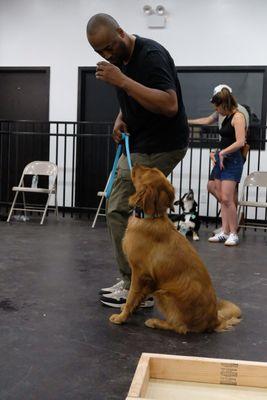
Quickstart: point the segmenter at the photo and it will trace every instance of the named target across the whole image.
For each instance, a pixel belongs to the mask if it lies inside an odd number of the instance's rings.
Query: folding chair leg
[[[241,209],[242,207],[238,205],[237,206],[237,220],[239,223],[239,219],[241,214]]]
[[[238,222],[238,226],[237,230],[238,232],[241,228],[240,224],[241,225],[245,225],[246,224],[245,221],[245,207],[241,205],[238,206],[237,218]],[[243,231],[246,229],[244,228],[246,227],[242,226]]]
[[[43,225],[44,219],[47,212],[48,207],[51,195],[51,191],[48,196],[48,197],[44,211],[42,217],[40,224],[41,225]]]
[[[57,192],[55,192],[55,207],[56,217],[58,221],[59,216],[58,211],[58,207],[57,196]]]
[[[92,224],[92,228],[94,228],[99,214],[101,209],[102,204],[105,197],[105,195],[103,195],[100,200],[99,204],[94,220]]]
[[[16,201],[17,197],[19,192],[16,192],[11,208],[8,216],[7,222],[10,222],[10,219],[12,215],[13,211]]]
[[[26,207],[25,194],[26,193],[22,192],[23,199],[24,209],[25,223],[26,221],[27,214],[26,211]]]

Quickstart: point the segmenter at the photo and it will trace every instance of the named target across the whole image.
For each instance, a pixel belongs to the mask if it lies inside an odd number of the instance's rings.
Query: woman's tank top
[[[219,133],[221,137],[220,144],[220,148],[223,149],[229,146],[235,142],[236,140],[235,130],[233,126],[231,124],[233,117],[235,113],[232,114],[225,117],[222,123],[221,130],[220,128]]]

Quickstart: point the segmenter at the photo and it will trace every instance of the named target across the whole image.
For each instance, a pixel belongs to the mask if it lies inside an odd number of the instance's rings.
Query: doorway
[[[49,91],[50,71],[50,67],[0,67],[0,128],[1,132],[0,141],[0,200],[2,204],[10,202],[13,198],[12,190],[12,186],[17,185],[25,165],[34,160],[49,160],[49,135],[40,134],[45,132],[49,132]]]
[[[119,110],[119,106],[115,90],[112,86],[96,79],[95,74],[96,69],[92,67],[79,67],[79,74],[78,113],[78,121],[85,121],[90,123],[79,126],[79,135],[77,140],[76,167],[76,178],[75,203],[76,207],[83,207],[96,208],[98,203],[97,192],[104,189],[113,162],[115,151],[115,146],[110,136],[112,132],[114,122]]]

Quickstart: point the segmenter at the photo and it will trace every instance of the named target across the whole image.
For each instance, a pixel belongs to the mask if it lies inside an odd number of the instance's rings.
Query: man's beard
[[[122,62],[128,61],[130,54],[128,49],[124,42],[120,42],[118,49],[118,54],[116,54],[116,56],[111,57],[109,61],[110,62],[115,65],[119,67],[120,66],[124,63]]]

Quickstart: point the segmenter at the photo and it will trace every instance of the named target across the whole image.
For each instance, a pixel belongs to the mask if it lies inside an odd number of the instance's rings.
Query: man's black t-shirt
[[[123,73],[132,79],[147,87],[165,91],[172,88],[177,94],[178,104],[178,113],[173,117],[168,117],[148,111],[124,91],[117,88],[117,93],[124,122],[126,123],[130,134],[130,152],[148,153],[146,154],[165,152],[187,147],[189,132],[186,114],[184,107],[180,85],[175,67],[174,62],[167,50],[158,43],[152,40],[136,36],[135,45],[130,61],[127,65],[122,65],[121,69]]]

